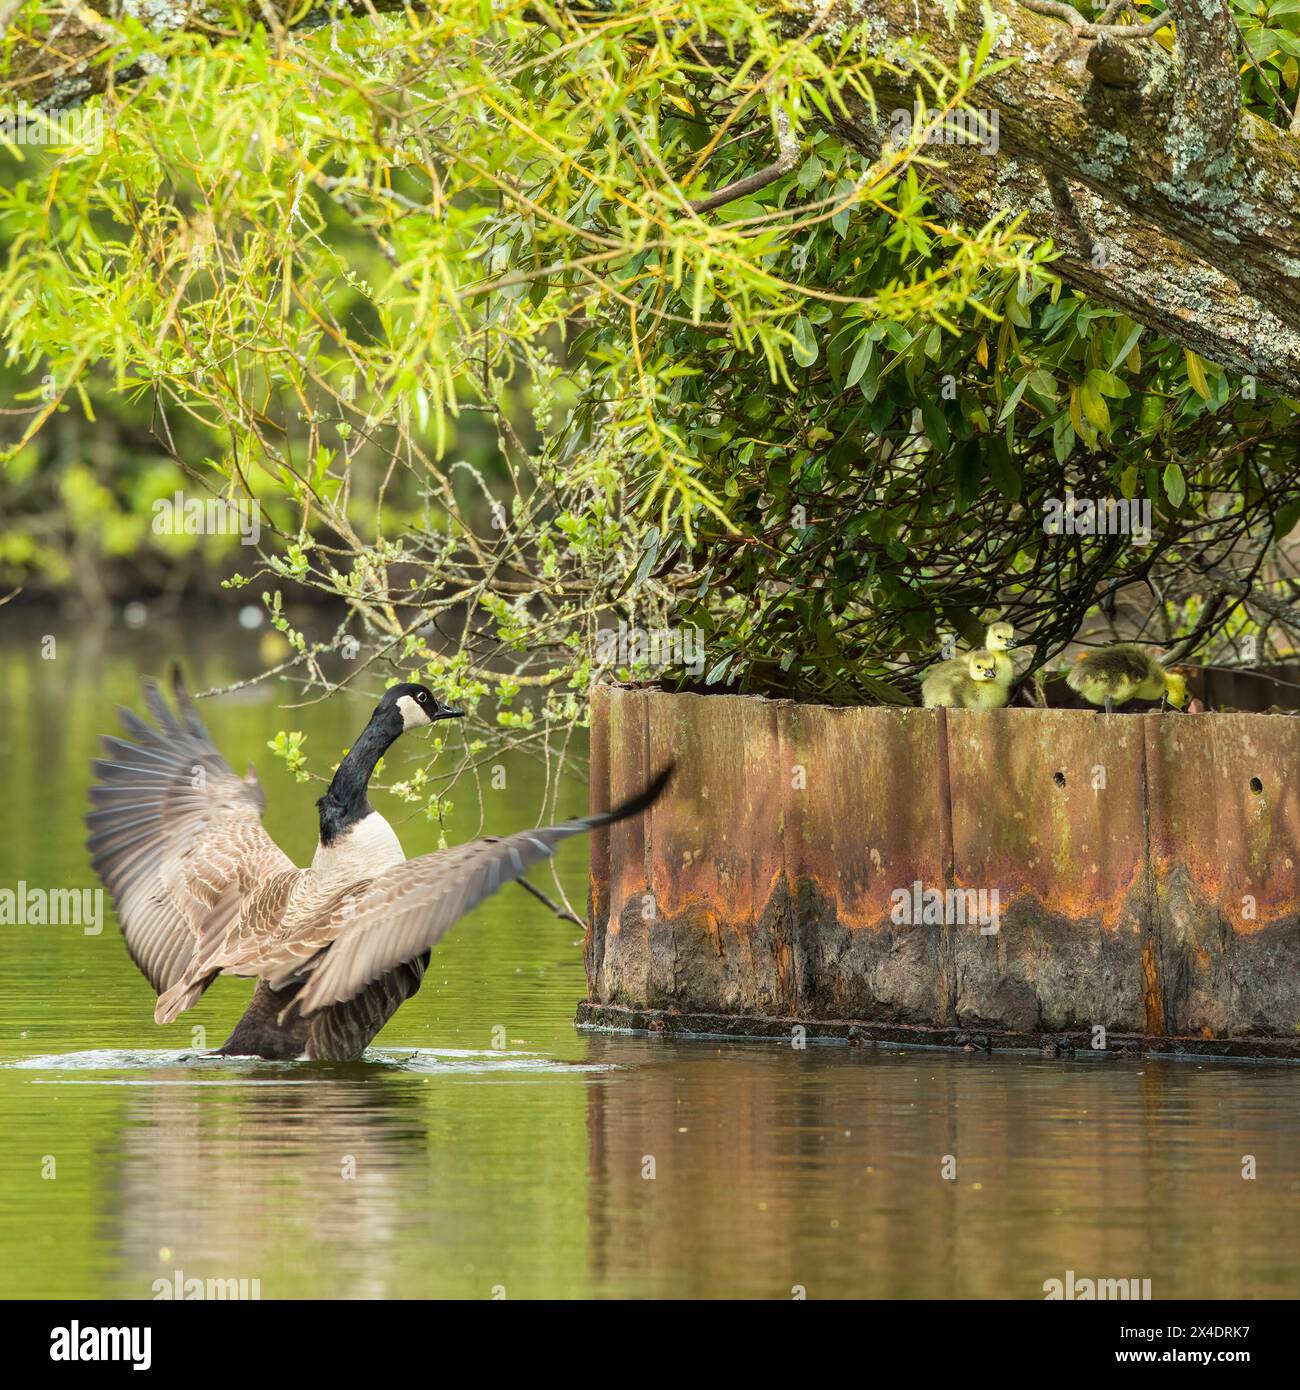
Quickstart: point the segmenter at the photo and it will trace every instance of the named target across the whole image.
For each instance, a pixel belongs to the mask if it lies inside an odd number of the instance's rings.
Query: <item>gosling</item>
[[[1014,668],[1011,659],[1004,654],[1018,646],[1013,625],[1005,620],[991,623],[986,630],[984,650],[992,654],[997,662],[998,680],[1004,680],[1009,687],[1014,677]]]
[[[1014,668],[1010,658],[1004,654],[1017,646],[1014,628],[1010,622],[999,621],[987,626],[983,655],[992,656],[996,663],[998,679],[1009,686],[1014,678]],[[954,678],[962,678],[969,674],[969,654],[964,653],[939,663],[931,669],[926,678],[927,682],[942,672]]]
[[[928,674],[922,684],[923,702],[925,708],[941,707],[986,710],[1004,707],[1008,703],[1013,672],[1009,659],[1002,657],[1006,670],[1000,668],[998,653],[980,649],[970,653],[966,658],[943,662]]]
[[[1125,704],[1134,699],[1166,701],[1181,710],[1189,699],[1184,676],[1168,670],[1143,647],[1133,644],[1117,644],[1088,654],[1080,659],[1067,675],[1067,685],[1091,704],[1104,707],[1108,716],[1113,706]]]

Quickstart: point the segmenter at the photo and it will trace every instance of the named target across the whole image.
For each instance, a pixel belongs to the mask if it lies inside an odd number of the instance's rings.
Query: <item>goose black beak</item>
[[[437,712],[435,723],[439,720],[465,717],[466,711],[449,707],[444,707]]]

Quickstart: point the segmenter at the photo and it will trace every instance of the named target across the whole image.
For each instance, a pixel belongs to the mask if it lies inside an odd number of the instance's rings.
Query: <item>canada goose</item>
[[[1133,644],[1116,644],[1082,656],[1067,674],[1067,684],[1091,704],[1103,706],[1109,715],[1113,705],[1122,705],[1133,699],[1155,700],[1166,699],[1180,710],[1188,701],[1188,693],[1185,678],[1178,673],[1169,671],[1143,647]]]
[[[1006,672],[999,668],[998,654],[980,648],[960,660],[944,662],[930,672],[922,683],[924,708],[951,707],[986,710],[1004,707],[1010,696],[1011,664],[1006,658]]]
[[[318,801],[320,841],[310,868],[296,868],[260,825],[265,797],[252,767],[241,780],[211,741],[176,671],[173,675],[176,715],[152,680],[144,683],[144,700],[157,729],[126,709],[118,714],[133,742],[105,736],[106,759],[94,760],[88,845],[95,869],[113,900],[129,954],[157,992],[156,1023],[168,1023],[195,1003],[218,973],[254,977],[259,981],[249,1007],[218,1055],[250,1055],[273,1059],[355,1060],[399,1006],[419,988],[434,944],[468,910],[548,856],[562,840],[635,815],[655,802],[673,770],[666,766],[643,792],[609,812],[496,839],[482,839],[406,861],[395,832],[367,800],[368,783],[378,760],[404,730],[462,716],[420,684],[402,683],[388,689]]]

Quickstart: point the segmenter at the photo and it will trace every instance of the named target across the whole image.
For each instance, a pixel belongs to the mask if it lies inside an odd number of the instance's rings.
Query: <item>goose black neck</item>
[[[321,843],[328,845],[373,811],[367,795],[369,781],[378,761],[403,730],[403,720],[396,708],[385,711],[376,711],[339,766],[327,792],[318,802]]]

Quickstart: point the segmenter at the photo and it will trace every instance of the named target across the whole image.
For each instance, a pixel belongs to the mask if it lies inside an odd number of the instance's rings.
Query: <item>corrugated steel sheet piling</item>
[[[1300,719],[1252,714],[1099,714],[1077,710],[940,711],[812,706],[753,698],[600,687],[594,696],[591,807],[602,810],[631,793],[671,756],[679,769],[670,791],[649,814],[594,836],[586,956],[588,994],[578,1019],[593,1025],[776,1036],[801,1023],[811,1036],[991,1047],[1108,1048],[1300,1058]],[[996,932],[972,922],[908,921],[925,890],[973,890],[963,901],[999,903]]]

